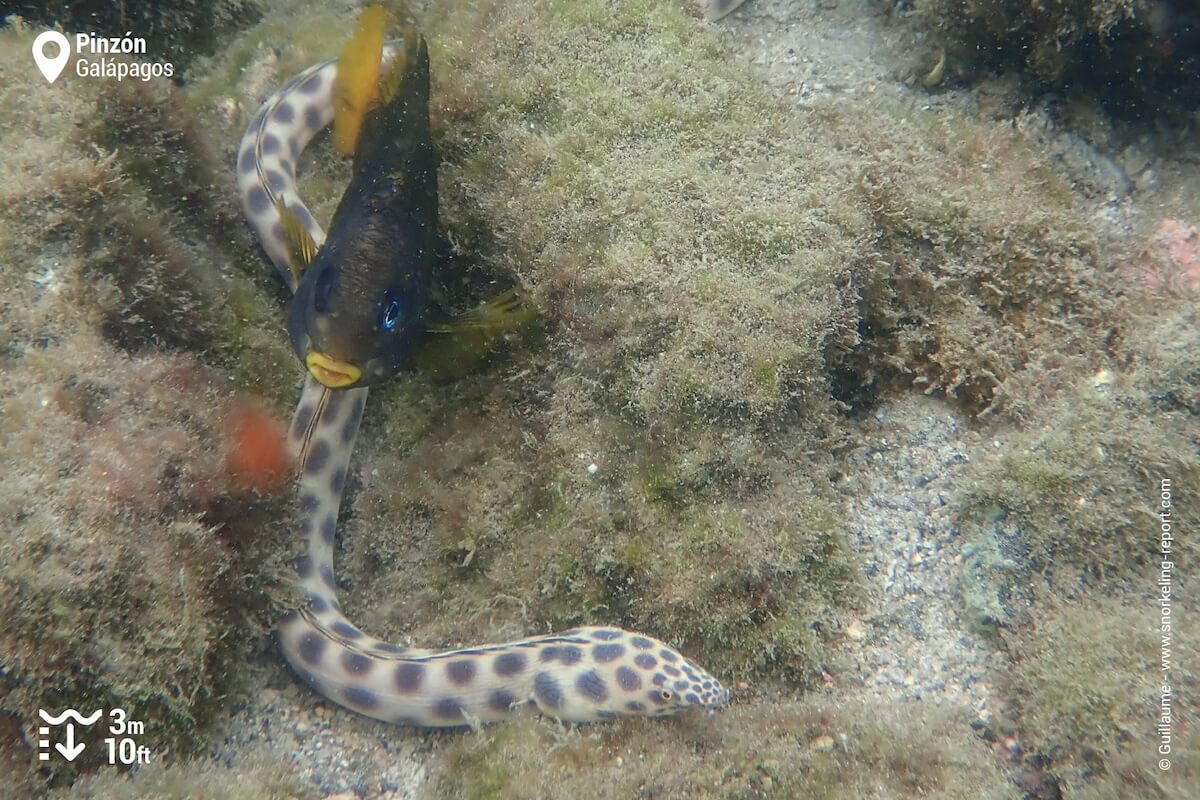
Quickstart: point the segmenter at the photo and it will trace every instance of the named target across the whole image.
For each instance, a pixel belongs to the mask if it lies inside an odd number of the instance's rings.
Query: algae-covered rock
[[[68,790],[51,796],[78,800],[198,800],[202,798],[216,800],[306,800],[317,797],[316,793],[305,789],[295,775],[294,767],[283,752],[266,755],[255,755],[234,768],[215,760],[199,759],[171,764],[156,763],[130,774],[107,771],[80,779]]]
[[[1032,415],[1024,429],[996,434],[1002,446],[972,466],[972,485],[964,506],[964,529],[971,541],[972,557],[963,565],[962,590],[965,607],[1011,651],[1015,670],[1005,678],[1008,695],[1014,699],[1022,742],[1062,790],[1078,797],[1175,796],[1196,780],[1195,710],[1186,699],[1196,692],[1196,646],[1180,635],[1178,620],[1196,614],[1195,604],[1179,588],[1186,585],[1185,568],[1199,553],[1194,539],[1172,538],[1164,552],[1162,500],[1172,501],[1165,521],[1172,531],[1195,530],[1200,518],[1194,499],[1200,495],[1200,473],[1195,456],[1200,437],[1200,420],[1191,404],[1178,401],[1200,392],[1195,305],[1191,298],[1159,299],[1141,310],[1127,334],[1123,369],[1102,371],[1063,392],[1060,398]],[[1170,686],[1167,710],[1173,735],[1170,770],[1144,754],[1157,752],[1163,684]],[[1174,607],[1164,614],[1158,601],[1166,584]]]
[[[920,704],[809,701],[727,711],[720,726],[700,722],[660,725],[642,722],[626,727],[556,735],[538,726],[517,723],[487,740],[468,738],[450,747],[448,770],[431,785],[427,797],[553,800],[596,795],[600,785],[608,797],[686,797],[704,800],[735,797],[820,797],[835,800],[858,798],[985,798],[995,800],[1020,797],[982,741],[947,733],[968,729],[962,715]]]
[[[365,418],[364,455],[370,466],[346,533],[347,608],[424,642],[472,641],[601,620],[661,634],[715,670],[768,673],[774,669],[810,681],[821,658],[821,628],[836,628],[854,584],[816,444],[830,436],[833,410],[823,371],[824,342],[853,313],[854,255],[868,219],[846,193],[845,158],[815,143],[809,126],[730,67],[717,38],[675,4],[542,3],[526,7],[446,7],[427,22],[435,69],[435,123],[444,161],[441,175],[443,218],[452,240],[475,252],[487,271],[515,274],[540,306],[544,334],[491,368],[444,388],[417,374],[379,392]]]
[[[1160,411],[1139,384],[1144,381],[1154,385],[1176,370],[1164,362],[1138,368],[1115,384],[1086,381],[1035,417],[1026,430],[1009,434],[1001,450],[975,465],[971,492],[967,505],[972,523],[987,531],[998,513],[1010,516],[1009,524],[1019,525],[1029,567],[1038,572],[1076,571],[1089,580],[1128,578],[1150,565],[1159,544],[1159,522],[1152,498],[1161,479],[1173,481],[1177,492],[1188,496],[1200,490],[1200,473],[1194,455],[1198,429],[1194,415],[1186,411]],[[1195,517],[1194,507],[1180,510],[1189,520]]]
[[[223,169],[205,150],[174,89],[164,85],[108,89],[103,82],[63,80],[50,88],[28,64],[32,33],[0,30],[0,59],[10,80],[0,101],[0,144],[8,154],[0,167],[0,214],[4,218],[0,367],[0,459],[5,477],[0,499],[6,532],[0,548],[0,713],[23,728],[24,737],[4,741],[14,783],[31,765],[53,781],[93,767],[105,757],[98,741],[73,763],[41,764],[29,756],[39,709],[121,709],[144,720],[159,753],[195,747],[230,675],[227,667],[247,633],[261,629],[265,597],[245,591],[252,580],[237,551],[255,548],[254,527],[269,528],[251,511],[254,499],[238,495],[224,466],[223,415],[238,389],[291,394],[271,373],[287,354],[264,334],[274,297],[260,288],[239,263],[250,251],[247,237],[222,232],[232,212],[206,200]],[[151,100],[159,109],[139,126],[130,123]],[[232,517],[241,517],[242,526],[223,526]]]
[[[1048,3],[1041,0],[917,0],[913,4],[921,23],[934,31],[951,74],[975,74],[998,67],[1022,68],[1044,85],[1093,93],[1113,108],[1146,116],[1182,119],[1197,100],[1197,79],[1200,74],[1200,16],[1194,4],[1183,0],[1084,0]]]
[[[1122,248],[1107,241],[1090,218],[1088,207],[1011,126],[909,109],[882,101],[867,114],[838,110],[827,135],[860,153],[860,187],[876,214],[877,235],[867,256],[872,267],[862,278],[855,340],[829,350],[835,392],[854,407],[869,406],[875,394],[898,385],[955,398],[971,413],[1024,415],[1064,385],[1109,363],[1104,343],[1116,333],[1126,316],[1113,270]]]
[[[863,267],[859,256],[871,223],[854,191],[852,161],[818,138],[816,125],[768,96],[732,66],[716,37],[671,3],[635,2],[606,6],[553,1],[520,9],[444,11],[431,22],[439,86],[445,183],[451,221],[468,202],[484,215],[495,238],[494,249],[540,298],[564,357],[575,357],[604,391],[603,402],[645,423],[707,425],[822,413],[827,407],[822,355],[825,340],[853,323],[853,290]]]
[[[1027,660],[1010,693],[1037,692],[1047,707],[1018,709],[1029,743],[1070,782],[1079,763],[1123,775],[1131,703],[1097,716],[1068,696],[1074,673],[1051,674],[1048,639],[1064,622],[1026,629],[1047,596],[1028,587],[1035,575],[1110,604],[1152,542],[1151,516],[1129,505],[1147,474],[1168,473],[1194,491],[1196,351],[1137,322],[1145,311],[1127,303],[1114,249],[1071,188],[1009,124],[993,124],[880,96],[797,109],[768,94],[728,41],[694,15],[694,4],[661,0],[439,3],[422,22],[434,63],[433,125],[441,153],[442,220],[452,261],[440,288],[455,302],[487,297],[495,280],[520,281],[540,308],[540,329],[454,383],[413,372],[371,394],[339,534],[338,587],[348,614],[373,634],[454,647],[600,621],[645,630],[674,643],[734,687],[738,705],[718,717],[568,730],[528,719],[462,736],[430,737],[434,796],[590,796],[599,785],[659,796],[1014,797],[1002,765],[957,712],[863,700],[836,633],[866,600],[832,482],[859,413],[893,392],[919,391],[956,401],[1005,446],[976,465],[971,492],[948,501],[975,543],[963,571],[964,604],[977,626]],[[0,180],[5,305],[0,306],[0,452],[9,482],[0,501],[15,533],[0,546],[0,614],[15,618],[0,649],[0,733],[8,754],[29,755],[26,724],[40,703],[142,707],[177,754],[206,745],[204,719],[231,696],[224,654],[263,625],[265,564],[248,559],[236,534],[265,530],[275,560],[292,546],[254,521],[229,530],[246,506],[226,493],[217,412],[236,389],[257,391],[285,410],[299,374],[280,326],[280,291],[237,216],[228,164],[256,104],[297,70],[335,53],[353,19],[344,10],[279,4],[207,60],[197,60],[187,86],[60,84],[51,92],[2,95],[4,120],[27,95],[45,107],[20,110],[31,126],[3,128]],[[78,786],[99,796],[199,793],[196,764],[181,763],[133,779],[99,776]],[[350,170],[319,138],[302,161],[301,193],[326,222]],[[262,781],[229,782],[264,797],[292,791],[274,767],[256,768]],[[0,39],[4,63],[26,60],[31,35],[7,30]],[[1118,688],[1143,663],[1122,650]],[[1172,324],[1195,327],[1194,313],[1172,305]],[[824,686],[831,699],[791,702]]]
[[[1193,666],[1200,650],[1177,626],[1168,632],[1165,655],[1159,608],[1135,583],[1130,593],[1089,593],[1071,601],[1042,603],[1037,623],[1012,632],[1007,638],[1018,656],[1010,679],[1013,698],[1021,713],[1027,748],[1043,755],[1065,795],[1089,798],[1150,797],[1184,797],[1194,790],[1200,769],[1195,707],[1188,701],[1200,686]],[[1200,607],[1182,594],[1175,597],[1175,621],[1195,614]],[[1150,586],[1158,574],[1147,573]],[[1162,669],[1164,657],[1172,668]]]

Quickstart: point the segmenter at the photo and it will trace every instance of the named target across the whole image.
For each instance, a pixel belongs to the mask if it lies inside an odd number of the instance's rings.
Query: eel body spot
[[[608,695],[608,689],[603,679],[595,669],[580,674],[576,679],[575,687],[584,697],[595,702],[600,702],[606,699]]]
[[[348,639],[358,639],[363,636],[362,632],[348,622],[343,620],[337,620],[329,628],[339,635]]]
[[[266,214],[270,208],[270,202],[264,189],[261,185],[255,185],[247,192],[247,203],[252,212],[256,214]]]
[[[302,439],[305,434],[314,414],[314,407],[308,404],[304,404],[299,407],[295,413],[291,433],[292,438],[298,441]]]
[[[641,689],[642,685],[642,681],[640,675],[631,668],[623,665],[617,668],[616,675],[618,684],[624,691],[631,692]]]
[[[557,660],[565,666],[569,666],[577,663],[582,659],[583,655],[582,651],[578,646],[572,645],[548,645],[539,653],[539,661],[543,663],[550,663]]]
[[[524,654],[515,652],[509,652],[498,655],[493,663],[493,670],[498,677],[509,677],[517,674],[523,671],[527,665],[527,660]]]
[[[464,718],[462,700],[456,697],[446,697],[438,700],[434,703],[433,710],[434,715],[443,720],[461,720]]]
[[[394,683],[397,690],[400,694],[410,695],[416,693],[422,684],[425,672],[425,665],[417,663],[402,663],[397,666],[394,677]]]
[[[646,670],[653,670],[657,665],[657,660],[653,655],[646,653],[639,653],[634,658],[634,663],[639,667]]]
[[[536,699],[545,707],[551,709],[557,709],[561,706],[563,697],[558,681],[548,672],[537,672],[534,677],[534,691]]]
[[[317,73],[312,75],[304,81],[297,87],[299,92],[305,94],[314,94],[320,91],[323,81],[321,73]]]
[[[306,474],[313,475],[321,473],[324,469],[331,454],[331,449],[329,443],[323,440],[319,440],[311,447],[305,467]]]
[[[305,125],[311,130],[318,130],[321,126],[321,114],[320,109],[316,106],[308,106],[304,112]]]
[[[362,676],[367,675],[372,669],[374,665],[373,660],[364,654],[348,651],[342,654],[341,662],[343,667],[351,675]]]
[[[320,661],[328,643],[326,639],[318,634],[309,632],[304,634],[299,643],[298,652],[302,660],[308,664],[313,666],[318,665]]]
[[[471,682],[475,675],[477,667],[474,661],[467,659],[463,659],[450,662],[446,668],[447,677],[455,686],[465,686]]]
[[[515,697],[512,693],[501,689],[499,689],[492,692],[488,700],[488,704],[491,709],[500,712],[506,712],[510,710],[516,701]]]
[[[366,688],[353,686],[347,687],[343,690],[343,695],[350,704],[366,709],[373,709],[379,705],[379,699],[375,693]]]
[[[616,643],[596,645],[592,651],[592,656],[595,661],[599,663],[608,663],[620,659],[625,654],[625,648],[623,644]]]
[[[294,109],[290,103],[286,102],[281,102],[275,109],[272,115],[273,120],[285,125],[289,125],[294,121],[295,115]]]

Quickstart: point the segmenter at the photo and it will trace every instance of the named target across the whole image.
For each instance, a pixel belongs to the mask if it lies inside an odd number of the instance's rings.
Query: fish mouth
[[[306,366],[312,376],[325,387],[332,389],[344,388],[353,385],[360,379],[362,372],[360,368],[346,362],[335,359],[323,353],[310,350],[305,359]]]

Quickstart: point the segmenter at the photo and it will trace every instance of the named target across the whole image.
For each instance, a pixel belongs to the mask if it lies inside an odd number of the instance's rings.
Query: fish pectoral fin
[[[467,311],[453,317],[449,323],[430,326],[429,331],[437,333],[459,333],[465,330],[488,330],[500,335],[517,330],[532,321],[537,315],[537,309],[521,287],[514,287],[494,297]]]
[[[289,266],[294,278],[298,283],[303,272],[316,256],[318,246],[313,238],[294,211],[289,208],[282,199],[275,199],[275,207],[280,219],[288,254]]]
[[[518,287],[508,290],[476,307],[454,317],[449,322],[427,326],[428,334],[413,353],[413,361],[420,368],[446,379],[459,377],[469,371],[497,344],[507,336],[529,327],[537,317],[537,309],[522,289]]]
[[[339,55],[336,75],[333,82],[332,95],[334,110],[334,130],[332,139],[335,150],[344,155],[353,155],[363,120],[369,109],[379,100],[380,68],[384,38],[388,23],[387,13],[382,6],[372,6],[363,10],[358,27]]]

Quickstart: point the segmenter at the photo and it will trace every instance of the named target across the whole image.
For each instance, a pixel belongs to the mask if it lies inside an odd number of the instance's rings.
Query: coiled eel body
[[[563,721],[593,721],[627,715],[665,716],[690,708],[715,709],[727,703],[728,691],[713,677],[665,643],[648,636],[609,627],[588,627],[510,642],[437,652],[390,643],[366,635],[344,616],[337,598],[333,566],[336,521],[351,455],[368,395],[368,389],[329,390],[308,376],[289,430],[289,444],[302,466],[298,482],[302,547],[294,565],[308,604],[282,618],[277,631],[283,654],[296,673],[317,692],[352,711],[387,722],[429,727],[472,725],[502,719],[528,705]],[[297,284],[289,265],[289,249],[276,203],[291,209],[319,247],[326,235],[299,197],[296,181],[297,160],[310,140],[333,120],[332,87],[338,64],[333,60],[312,66],[289,81],[259,108],[240,143],[236,165],[238,187],[244,211],[262,246],[293,293]],[[396,43],[387,43],[382,56],[386,63],[396,52]]]

